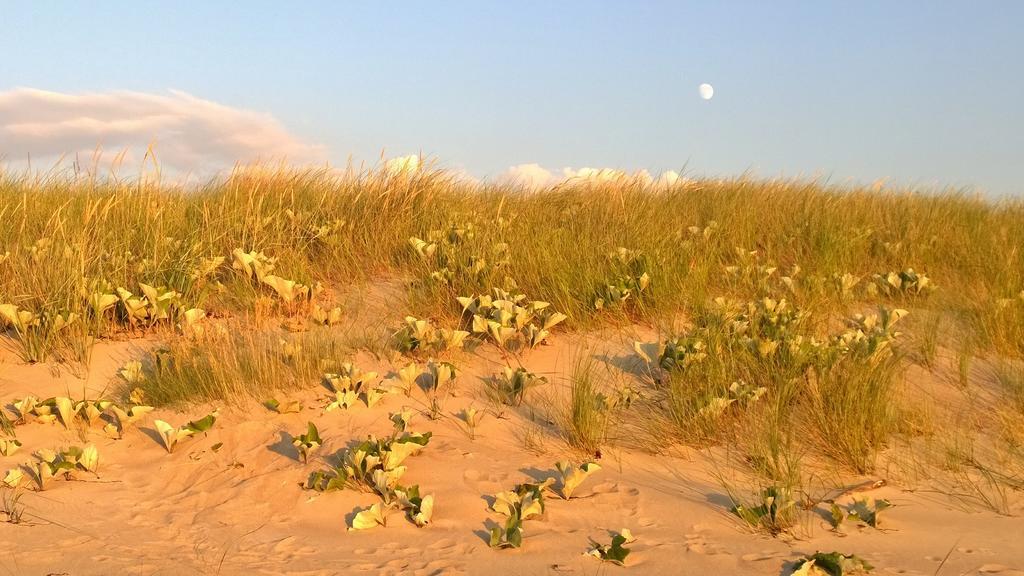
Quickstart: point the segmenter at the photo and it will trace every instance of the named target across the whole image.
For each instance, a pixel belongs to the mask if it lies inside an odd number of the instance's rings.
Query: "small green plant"
[[[312,422],[308,422],[306,433],[298,436],[293,439],[293,444],[299,452],[302,462],[307,464],[309,454],[321,447],[322,441],[317,428]]]
[[[429,524],[432,520],[434,501],[433,495],[420,496],[418,484],[403,489],[401,488],[396,488],[399,506],[406,511],[407,517],[418,527],[423,527]]]
[[[477,410],[471,406],[462,410],[460,417],[464,424],[467,434],[471,440],[475,440],[477,428],[485,413]]]
[[[45,490],[50,480],[56,477],[62,476],[67,479],[78,469],[96,473],[99,461],[98,451],[94,445],[90,444],[83,448],[73,446],[61,451],[45,449],[37,451],[34,455],[37,460],[34,470],[36,482],[39,490]],[[16,485],[20,481],[20,477],[10,478]],[[8,476],[12,476],[9,471]]]
[[[20,468],[15,468],[7,470],[2,480],[3,485],[9,488],[16,488],[20,485],[24,478],[24,474]]]
[[[591,541],[593,548],[586,553],[603,561],[607,561],[620,566],[624,566],[627,557],[632,551],[624,546],[636,540],[628,528],[624,528],[614,535],[609,545],[600,544],[595,541]]]
[[[370,437],[359,445],[345,451],[341,459],[341,464],[324,471],[317,471],[312,473],[305,484],[306,489],[321,491],[329,491],[348,487],[359,490],[382,493],[381,497],[390,497],[393,489],[397,489],[397,482],[405,469],[401,464],[408,457],[418,452],[429,443],[432,433],[414,433],[406,431],[407,420],[397,419],[394,434],[385,438]],[[389,487],[385,490],[380,490],[383,481]],[[376,472],[382,472],[386,475],[377,474],[375,478]]]
[[[563,499],[567,500],[571,498],[576,488],[588,477],[595,472],[601,469],[599,465],[593,462],[585,462],[577,466],[565,461],[556,462],[556,468],[560,474],[561,478],[561,495]]]
[[[761,492],[761,502],[755,506],[751,506],[738,501],[735,496],[731,496],[734,505],[731,511],[748,525],[754,528],[762,529],[772,535],[777,535],[787,530],[795,524],[795,503],[790,496],[788,490],[775,486],[770,486]]]
[[[428,320],[419,319],[408,315],[405,319],[405,325],[395,335],[396,346],[400,352],[411,354],[418,353],[428,353],[435,354],[463,348],[466,339],[469,335],[468,331],[461,330],[439,329],[431,325]]]
[[[381,388],[377,385],[378,374],[374,372],[363,372],[351,362],[345,362],[337,373],[326,373],[323,377],[325,385],[333,391],[335,395],[333,400],[325,407],[325,413],[340,408],[347,409],[356,404],[358,398],[362,396],[368,407],[372,407],[387,390]]]
[[[504,491],[494,495],[494,501],[491,506],[492,510],[507,517],[504,526],[496,526],[491,529],[489,545],[494,548],[517,548],[522,545],[523,529],[523,522],[533,517],[543,515],[545,509],[544,492],[549,489],[554,480],[549,479],[539,483],[523,483],[518,485],[512,490]]]
[[[911,267],[899,272],[889,272],[885,274],[877,274],[873,276],[872,282],[868,287],[869,295],[883,294],[887,296],[901,295],[912,296],[923,296],[935,291],[936,286],[926,274],[915,272]]]
[[[274,398],[272,398],[265,401],[265,405],[271,410],[280,414],[299,413],[302,409],[302,405],[300,401],[295,399],[286,399],[282,402]]]
[[[353,518],[350,530],[364,530],[374,528],[378,526],[386,526],[387,514],[388,507],[376,502],[368,508],[357,513]]]
[[[873,567],[864,560],[854,555],[847,555],[836,551],[829,553],[817,552],[810,556],[804,557],[796,562],[793,576],[845,576],[873,570]]]
[[[314,324],[331,327],[342,323],[342,310],[339,306],[329,309],[325,309],[316,304],[310,314],[310,319]]]
[[[134,424],[146,414],[152,411],[154,407],[139,404],[130,406],[123,408],[115,404],[110,404],[110,410],[115,416],[116,422],[111,422],[104,426],[104,431],[109,437],[117,439],[122,438],[126,429],[130,426]]]
[[[505,522],[504,526],[495,526],[490,530],[489,547],[500,549],[507,548],[518,548],[522,546],[523,532],[522,519],[519,515],[518,510],[512,510]]]
[[[23,493],[15,489],[5,490],[0,500],[0,514],[2,514],[5,522],[16,525],[22,522],[25,511],[25,506],[20,503]]]
[[[473,333],[491,339],[501,348],[507,348],[515,342],[532,349],[544,342],[550,334],[550,330],[567,319],[567,315],[551,310],[549,302],[537,301],[528,301],[525,294],[516,294],[494,287],[492,295],[481,295],[457,298],[463,310],[463,316],[468,318],[469,324]]]
[[[892,505],[888,500],[866,497],[857,499],[849,506],[849,516],[874,528],[878,527],[880,523],[880,515],[882,511],[892,507]]]
[[[141,361],[129,361],[117,372],[128,384],[135,385],[144,381],[145,375]]]
[[[22,443],[16,439],[0,439],[0,455],[5,457],[13,455],[16,452],[22,447]]]
[[[172,453],[179,442],[196,434],[210,430],[214,424],[219,412],[215,410],[199,420],[189,422],[179,428],[175,428],[166,422],[161,420],[155,420],[154,425],[157,432],[160,436],[168,453]]]
[[[414,362],[410,362],[408,365],[398,370],[399,389],[407,396],[410,396],[413,389],[415,388],[420,377],[423,372],[419,366]]]
[[[511,406],[521,406],[528,390],[548,384],[547,377],[538,376],[521,367],[514,369],[505,366],[501,375],[491,380],[488,385],[489,395],[497,402]]]
[[[623,305],[628,301],[638,301],[651,282],[647,269],[647,259],[641,251],[619,247],[616,251],[609,253],[607,259],[612,269],[612,277],[603,285],[598,288],[594,302],[595,309],[600,310],[610,307]]]

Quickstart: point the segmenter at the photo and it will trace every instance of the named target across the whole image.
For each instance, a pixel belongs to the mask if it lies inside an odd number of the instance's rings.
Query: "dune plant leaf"
[[[24,478],[24,474],[21,469],[15,468],[7,471],[2,481],[4,485],[10,488],[17,488]]]
[[[873,566],[855,555],[848,555],[835,551],[828,553],[817,552],[813,555],[801,559],[795,565],[794,575],[831,576],[844,576],[873,570]]]
[[[576,488],[591,474],[601,469],[599,465],[593,462],[586,462],[577,467],[566,461],[556,462],[556,468],[559,472],[561,476],[561,494],[563,498],[567,500],[571,498]]]
[[[179,441],[192,435],[194,433],[189,430],[175,428],[166,422],[158,419],[154,421],[154,427],[161,438],[168,453],[172,453],[174,449]]]
[[[382,504],[374,504],[369,508],[358,512],[353,518],[350,530],[364,530],[380,526],[386,526],[386,518]]]
[[[118,373],[124,380],[130,384],[136,384],[142,382],[144,379],[144,375],[142,363],[138,361],[129,361],[119,371]]]
[[[847,513],[837,504],[833,502],[830,507],[830,520],[834,529],[839,530],[847,517]]]
[[[61,420],[65,427],[69,428],[76,413],[74,409],[74,402],[68,397],[54,397],[53,402],[56,410]]]
[[[22,447],[22,443],[16,439],[0,439],[0,455],[5,457],[13,455],[16,452]]]
[[[15,409],[18,413],[19,418],[18,422],[24,422],[27,417],[35,412],[36,405],[39,403],[39,399],[30,395],[18,400],[13,403]]]
[[[506,521],[504,527],[495,526],[491,530],[489,542],[489,546],[493,548],[518,548],[522,546],[522,540],[523,536],[522,527],[522,520],[518,515],[514,514],[509,516]]]
[[[893,506],[888,500],[882,499],[876,499],[869,497],[861,499],[857,499],[850,507],[849,515],[872,527],[877,528],[880,523],[880,516],[881,512]]]
[[[322,441],[317,428],[312,422],[308,422],[307,427],[307,432],[293,439],[293,444],[298,450],[303,462],[308,462],[308,455],[321,446]]]
[[[282,402],[274,398],[266,400],[265,404],[268,408],[280,414],[297,413],[301,411],[302,405],[299,400],[291,399],[287,399]]]
[[[602,560],[621,566],[625,565],[626,558],[632,551],[626,548],[625,544],[632,543],[635,539],[628,528],[623,528],[620,532],[614,535],[611,541],[610,545],[604,545],[594,542],[594,547],[587,554]]]

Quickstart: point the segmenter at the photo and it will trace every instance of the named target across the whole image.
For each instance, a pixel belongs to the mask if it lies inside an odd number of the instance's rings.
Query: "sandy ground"
[[[482,378],[500,369],[501,358],[485,354],[460,360],[465,371],[441,421],[418,417],[414,427],[435,434],[422,453],[409,459],[403,483],[418,483],[424,492],[436,494],[434,523],[418,529],[396,512],[385,526],[359,533],[345,530],[354,512],[377,501],[374,495],[350,491],[321,494],[299,488],[310,471],[323,466],[318,457],[302,465],[290,439],[314,420],[326,442],[318,455],[329,455],[371,434],[389,432],[388,412],[421,404],[423,396],[392,395],[372,410],[364,406],[323,414],[318,385],[294,396],[308,406],[299,414],[277,415],[256,402],[222,408],[222,416],[210,432],[185,442],[170,455],[157,440],[152,422],[155,417],[177,424],[205,415],[208,406],[156,411],[118,441],[105,438],[98,427],[87,433],[35,422],[17,428],[24,446],[16,455],[0,459],[0,471],[28,461],[33,450],[94,442],[101,456],[99,479],[79,472],[75,481],[56,480],[44,492],[24,491],[25,521],[18,525],[0,522],[0,574],[304,574],[617,574],[789,574],[795,559],[818,550],[857,553],[876,566],[875,574],[1024,574],[1024,519],[970,510],[938,494],[902,490],[894,482],[870,494],[892,500],[897,506],[887,512],[885,530],[851,527],[843,535],[831,532],[824,518],[815,516],[795,537],[776,539],[745,530],[728,511],[728,500],[712,476],[707,460],[696,452],[663,457],[624,447],[603,451],[602,470],[586,481],[569,502],[550,497],[544,518],[526,521],[524,546],[517,550],[490,550],[486,531],[503,518],[488,510],[487,496],[526,480],[555,475],[554,461],[575,456],[560,439],[548,434],[541,449],[527,450],[520,439],[530,426],[526,414],[511,409],[504,419],[486,416],[472,440],[452,414],[471,404],[484,407],[476,395]],[[85,380],[51,366],[22,364],[8,351],[0,364],[0,398],[7,403],[30,393],[38,396],[95,394],[116,380],[116,369],[139,353],[145,342],[101,342]],[[553,376],[551,386],[561,386],[580,347],[562,339],[525,357],[526,368]],[[608,542],[611,532],[627,527],[638,537],[626,567],[611,566],[584,555],[591,539]],[[630,349],[624,340],[600,339],[605,351],[591,351],[610,362]],[[360,357],[360,366],[388,373],[391,364]]]

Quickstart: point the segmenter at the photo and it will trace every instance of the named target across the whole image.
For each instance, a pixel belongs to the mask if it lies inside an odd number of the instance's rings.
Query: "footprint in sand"
[[[1009,576],[1024,576],[1024,571],[1011,568],[1010,567],[998,564],[984,564],[976,569],[977,572],[981,574],[999,574]]]
[[[468,469],[463,474],[463,481],[466,486],[472,490],[483,493],[492,493],[502,489],[502,488],[508,481],[510,476],[506,473],[483,473],[474,469]]]
[[[728,551],[722,546],[709,542],[706,536],[704,528],[699,525],[695,525],[693,532],[685,534],[685,547],[687,551],[703,555],[714,555],[728,553]]]
[[[592,490],[594,498],[589,501],[599,507],[611,507],[628,517],[636,517],[639,513],[639,490],[635,488],[624,486],[616,482],[605,482],[595,486]],[[586,493],[580,496],[586,498]]]

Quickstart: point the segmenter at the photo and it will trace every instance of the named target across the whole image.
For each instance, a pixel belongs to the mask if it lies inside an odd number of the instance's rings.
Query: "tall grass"
[[[196,339],[175,338],[155,350],[144,364],[144,377],[138,385],[143,390],[148,401],[158,405],[180,404],[198,401],[215,401],[264,400],[276,393],[308,388],[321,381],[324,373],[336,370],[359,350],[367,340],[357,334],[324,328],[296,334],[291,334],[277,330],[238,330],[236,326],[229,330],[217,330]]]
[[[578,326],[621,319],[621,315],[594,310],[595,293],[620,271],[606,255],[621,246],[643,252],[652,282],[647,290],[622,312],[638,320],[689,310],[710,296],[742,290],[722,272],[722,266],[736,262],[736,247],[757,251],[760,261],[817,281],[805,298],[827,304],[840,299],[827,286],[834,273],[862,277],[910,267],[927,272],[949,297],[913,303],[969,316],[989,347],[1022,353],[1024,314],[1006,306],[1024,289],[1024,207],[1018,202],[993,203],[954,193],[931,194],[832,187],[813,182],[739,179],[683,182],[666,188],[631,179],[603,183],[571,182],[534,194],[512,186],[467,184],[442,171],[346,173],[249,168],[191,190],[152,182],[0,175],[0,256],[0,300],[37,312],[74,313],[89,319],[83,296],[97,280],[134,290],[139,282],[176,289],[188,304],[226,312],[248,305],[246,287],[222,271],[217,278],[228,289],[215,290],[194,276],[203,258],[229,255],[233,249],[259,250],[279,259],[276,274],[305,283],[319,281],[336,285],[383,276],[417,279],[409,288],[419,314],[451,315],[458,312],[449,297],[484,291],[507,275],[528,295],[551,302]],[[497,243],[509,244],[509,263],[491,278],[458,273],[448,285],[425,281],[426,265],[408,246],[409,237],[472,223],[476,237],[465,256],[485,257]],[[712,221],[718,223],[708,235],[691,233],[689,227],[707,228]]]
[[[568,443],[575,448],[592,454],[598,452],[607,439],[610,414],[610,408],[607,404],[596,377],[593,358],[584,355],[578,357],[569,379],[570,389],[567,404],[560,415],[562,430]]]

